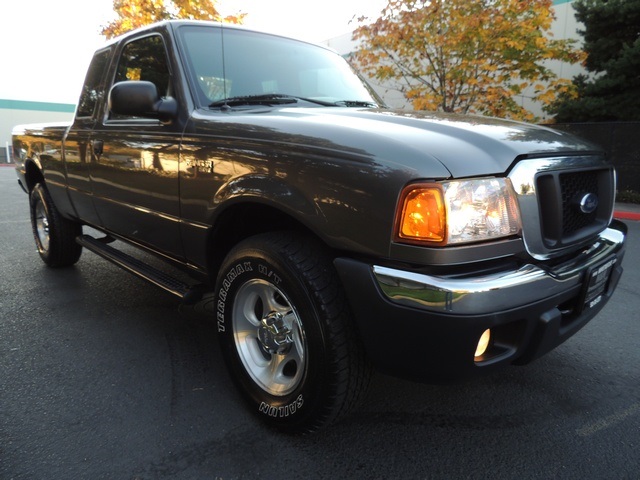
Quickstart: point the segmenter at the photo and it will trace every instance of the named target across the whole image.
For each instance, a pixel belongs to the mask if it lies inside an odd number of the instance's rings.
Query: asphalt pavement
[[[210,314],[210,298],[193,307],[184,307],[167,294],[131,276],[87,251],[75,267],[57,271],[45,267],[36,254],[28,218],[27,196],[19,189],[12,168],[0,169],[0,480],[110,479],[361,479],[454,479],[458,478],[525,479],[638,479],[640,470],[640,277],[640,221],[628,220],[629,233],[624,275],[611,302],[586,327],[554,351],[529,366],[509,368],[494,375],[458,385],[434,386],[412,383],[376,374],[365,403],[342,422],[313,436],[285,436],[265,428],[241,404],[222,363]],[[390,341],[402,341],[403,332],[397,332]]]

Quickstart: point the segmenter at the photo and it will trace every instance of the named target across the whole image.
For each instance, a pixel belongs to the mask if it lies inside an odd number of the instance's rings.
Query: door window
[[[124,48],[118,63],[114,84],[123,81],[149,81],[155,84],[160,97],[170,96],[171,90],[170,74],[164,41],[160,35],[152,35],[128,43]],[[111,113],[109,119],[133,118]]]

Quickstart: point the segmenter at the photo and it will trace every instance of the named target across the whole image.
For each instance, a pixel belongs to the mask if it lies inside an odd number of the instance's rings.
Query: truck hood
[[[484,175],[497,175],[505,173],[518,157],[601,152],[600,148],[571,135],[544,127],[486,117],[448,114],[375,109],[360,109],[340,107],[321,108],[265,108],[248,111],[233,111],[228,113],[200,111],[196,116],[210,120],[205,128],[200,122],[200,133],[221,135],[220,122],[224,124],[224,136],[245,137],[253,141],[284,142],[292,149],[298,148],[332,150],[335,154],[364,156],[375,162],[412,170],[413,174],[427,178],[466,177]]]

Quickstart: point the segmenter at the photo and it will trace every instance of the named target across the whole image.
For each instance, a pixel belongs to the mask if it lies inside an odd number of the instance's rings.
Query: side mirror
[[[108,102],[109,110],[114,113],[120,115],[159,119],[162,123],[169,123],[177,117],[178,113],[178,105],[175,99],[171,97],[160,98],[154,83],[146,81],[122,81],[113,85],[109,93]]]

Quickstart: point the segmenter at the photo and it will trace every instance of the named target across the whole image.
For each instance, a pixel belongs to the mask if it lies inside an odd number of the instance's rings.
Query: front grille
[[[546,260],[563,256],[585,245],[606,229],[611,219],[615,196],[615,170],[602,154],[589,154],[584,155],[523,159],[515,164],[508,176],[516,194],[522,222],[522,236],[527,252],[533,257],[539,260]]]
[[[538,199],[543,240],[548,248],[553,249],[581,242],[589,237],[598,233],[608,225],[613,204],[613,196],[614,192],[613,177],[610,169],[579,170],[545,172],[538,176],[536,181],[538,193]],[[582,211],[580,202],[589,194],[597,199],[597,207],[592,211]]]
[[[579,230],[590,226],[597,219],[597,210],[590,213],[584,213],[579,208],[579,204],[581,197],[588,193],[596,194],[600,198],[598,186],[597,172],[593,171],[588,172],[568,173],[560,174],[560,189],[562,197],[562,231],[563,237],[570,236]]]

